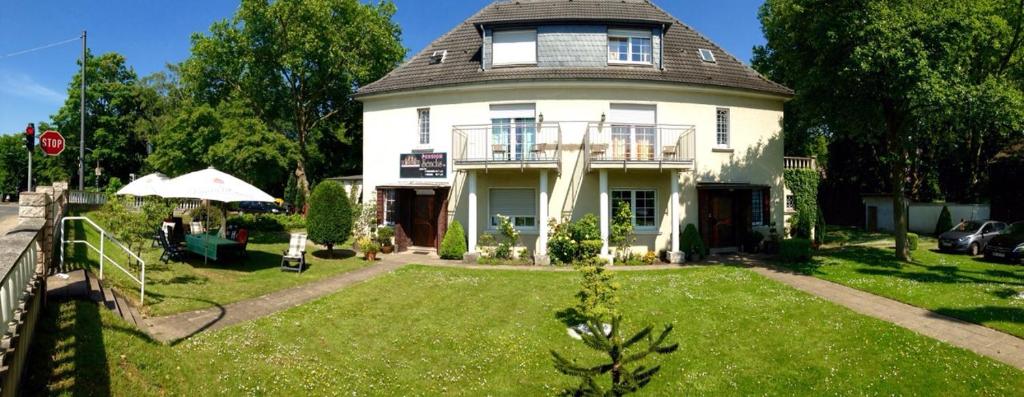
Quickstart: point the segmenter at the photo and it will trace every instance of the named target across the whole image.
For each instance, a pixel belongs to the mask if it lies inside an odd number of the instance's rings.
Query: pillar
[[[475,262],[477,258],[477,241],[478,227],[477,222],[478,218],[477,207],[477,175],[476,171],[468,171],[467,181],[468,199],[467,233],[468,245],[468,251],[464,259],[466,262]]]
[[[600,202],[599,206],[600,216],[600,236],[602,241],[601,258],[610,258],[609,251],[609,218],[610,214],[609,207],[609,194],[607,170],[602,169],[599,173],[599,198]]]
[[[548,231],[548,211],[549,207],[548,186],[548,172],[541,169],[539,179],[539,212],[538,227],[539,233],[536,251],[534,257],[534,261],[536,265],[547,265],[551,263],[547,253]]]
[[[669,249],[669,259],[671,263],[681,263],[686,259],[680,250],[680,209],[679,201],[680,197],[679,172],[673,170],[670,174],[671,197],[669,203],[670,218],[672,227],[671,234],[671,246]]]

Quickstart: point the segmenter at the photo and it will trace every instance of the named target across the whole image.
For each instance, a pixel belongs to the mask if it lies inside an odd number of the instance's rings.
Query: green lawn
[[[548,351],[553,348],[576,357],[596,358],[571,339],[554,313],[572,305],[579,275],[571,273],[476,270],[410,266],[284,312],[258,320],[199,335],[171,347],[155,343],[92,303],[52,304],[41,326],[32,367],[27,369],[30,384],[49,384],[49,390],[29,390],[28,394],[99,395],[551,395],[574,381],[553,371]],[[719,266],[661,271],[616,273],[629,329],[645,324],[676,324],[671,340],[680,342],[680,351],[662,360],[663,370],[642,395],[815,395],[838,394],[875,395],[1020,395],[1024,390],[1024,372],[807,295],[741,268]]]
[[[302,273],[280,271],[281,254],[287,249],[289,237],[287,233],[267,233],[253,232],[248,243],[248,257],[243,259],[229,259],[221,263],[204,263],[202,257],[189,255],[186,262],[172,262],[165,264],[159,261],[161,248],[151,248],[150,242],[146,242],[142,257],[146,263],[146,294],[143,312],[151,316],[159,316],[231,303],[321,279],[369,265],[350,251],[336,250],[337,259],[326,259],[326,251],[310,249],[306,256],[308,269]],[[107,280],[137,303],[139,286],[114,266],[107,265],[104,273]],[[69,260],[86,265],[98,274],[98,254],[77,243],[69,248]],[[91,228],[84,228],[80,222],[75,222],[73,230],[80,236],[83,232],[88,240],[98,247],[99,234]],[[125,252],[115,249],[108,249],[108,256],[123,265],[128,263]],[[95,221],[97,217],[88,215]]]
[[[935,238],[922,237],[918,249],[912,253],[913,263],[900,263],[895,260],[892,238],[888,239],[886,244],[856,245],[826,248],[818,252],[811,262],[788,266],[804,273],[961,319],[995,328],[1024,338],[1024,298],[1016,297],[1024,288],[1024,266],[991,262],[961,254],[938,253]]]

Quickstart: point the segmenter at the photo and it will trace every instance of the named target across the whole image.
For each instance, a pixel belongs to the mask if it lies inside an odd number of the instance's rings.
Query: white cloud
[[[61,93],[44,86],[36,82],[28,75],[17,73],[12,73],[5,71],[0,71],[0,93],[7,95],[48,103],[57,104],[62,104],[66,98],[66,94]]]

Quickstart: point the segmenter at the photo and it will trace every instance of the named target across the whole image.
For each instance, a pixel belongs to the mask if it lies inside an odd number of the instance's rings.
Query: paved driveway
[[[0,203],[0,235],[4,234],[11,228],[17,224],[18,214],[18,207],[17,203]]]

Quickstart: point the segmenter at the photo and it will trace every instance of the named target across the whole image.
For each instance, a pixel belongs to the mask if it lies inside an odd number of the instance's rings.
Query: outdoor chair
[[[180,246],[170,244],[164,229],[160,228],[157,231],[157,236],[159,243],[163,250],[160,259],[162,262],[167,263],[172,260],[179,261],[183,259],[186,251],[179,247]]]
[[[246,257],[247,255],[247,245],[249,237],[249,234],[247,229],[242,228],[237,230],[234,234],[234,240],[240,244],[239,250],[239,256]]]
[[[191,234],[196,235],[201,234],[205,232],[205,230],[201,222],[197,222],[193,221],[192,223],[191,221]]]
[[[281,265],[282,272],[286,270],[291,271],[302,272],[306,266],[305,255],[306,251],[305,250],[307,235],[303,234],[291,234],[289,249],[283,253]],[[289,264],[293,262],[297,264],[297,267]]]
[[[676,159],[677,154],[677,150],[675,145],[665,145],[662,149],[663,154],[663,158],[666,159],[672,160]]]
[[[591,144],[591,154],[593,157],[602,158],[605,156],[609,145],[603,143]]]
[[[507,159],[508,150],[508,146],[504,144],[492,144],[492,153],[493,159],[498,160],[503,160]]]
[[[549,144],[545,143],[538,143],[534,144],[531,150],[531,155],[533,160],[547,160],[547,153],[549,149]]]

